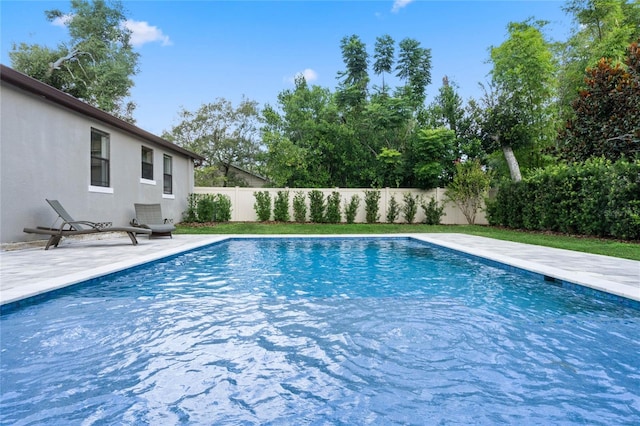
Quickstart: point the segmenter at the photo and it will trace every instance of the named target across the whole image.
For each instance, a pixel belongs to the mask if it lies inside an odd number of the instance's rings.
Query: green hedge
[[[487,210],[487,217],[490,224],[530,230],[545,230],[575,234],[589,235],[633,240],[640,239],[640,161],[631,162],[619,161],[615,163],[602,159],[592,159],[580,164],[559,164],[536,171],[521,182],[504,182],[500,186],[495,199],[488,201]]]

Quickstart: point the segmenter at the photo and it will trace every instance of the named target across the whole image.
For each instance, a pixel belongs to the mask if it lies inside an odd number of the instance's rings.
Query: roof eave
[[[68,94],[4,65],[0,64],[0,77],[2,81],[39,96],[64,107],[107,124],[132,135],[154,143],[163,147],[191,158],[197,162],[203,161],[204,157],[183,148],[136,126],[90,105]]]

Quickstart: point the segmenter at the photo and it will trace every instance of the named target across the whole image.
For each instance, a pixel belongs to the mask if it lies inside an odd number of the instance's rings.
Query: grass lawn
[[[381,234],[404,233],[461,233],[517,242],[558,248],[630,259],[640,261],[640,243],[568,235],[537,233],[474,225],[439,225],[435,226],[420,224],[311,224],[285,223],[233,223],[218,223],[210,226],[194,226],[178,225],[177,233],[186,234],[328,234]]]

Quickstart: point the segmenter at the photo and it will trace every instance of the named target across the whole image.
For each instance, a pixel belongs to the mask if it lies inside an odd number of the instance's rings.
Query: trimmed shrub
[[[325,218],[325,202],[324,197],[322,192],[318,190],[313,190],[308,193],[310,204],[310,218],[311,222],[318,223],[323,223]]]
[[[232,208],[231,204],[231,200],[229,196],[222,194],[216,194],[213,198],[213,213],[212,220],[215,222],[225,222],[231,220],[231,212]]]
[[[339,223],[341,220],[341,213],[340,209],[341,197],[339,192],[333,191],[327,198],[326,211],[325,222],[330,223]]]
[[[206,194],[198,201],[197,206],[197,222],[204,223],[213,221],[215,207],[214,206],[214,196],[211,194]]]
[[[430,225],[439,225],[444,214],[444,210],[445,208],[444,204],[439,204],[433,196],[428,203],[422,201],[421,206],[425,214],[425,219],[424,223]]]
[[[344,210],[345,218],[347,223],[350,224],[354,223],[360,203],[360,197],[355,193],[351,198],[349,202],[345,205]]]
[[[418,207],[418,202],[420,201],[420,197],[417,194],[415,197],[410,193],[405,193],[403,196],[403,201],[404,203],[402,208],[404,217],[406,222],[410,224],[414,222],[417,213]]]
[[[389,201],[389,205],[387,210],[386,219],[387,223],[394,223],[398,217],[400,212],[400,206],[393,195],[392,195]]]
[[[284,222],[288,222],[290,218],[289,207],[289,191],[278,191],[276,197],[274,201],[274,209],[273,213],[275,221]]]
[[[293,202],[294,220],[299,223],[303,223],[306,221],[307,211],[306,199],[306,195],[303,191],[299,191],[294,194]]]
[[[381,196],[380,191],[376,190],[365,190],[364,193],[365,210],[367,223],[374,223],[378,222],[379,218],[379,203]]]
[[[270,195],[268,191],[259,191],[253,193],[256,200],[254,204],[254,209],[259,221],[269,221],[271,216],[271,199]]]
[[[190,193],[188,197],[187,202],[188,202],[187,206],[187,210],[183,214],[182,221],[188,223],[197,222],[197,205],[199,197],[198,198],[199,194]]]

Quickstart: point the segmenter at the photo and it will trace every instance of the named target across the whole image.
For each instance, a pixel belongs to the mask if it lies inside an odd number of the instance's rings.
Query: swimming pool
[[[44,301],[1,316],[0,321],[1,352],[0,409],[2,424],[38,423],[219,424],[308,424],[537,423],[634,424],[640,419],[639,311],[602,300],[598,300],[462,256],[409,239],[283,239],[233,240],[73,288]]]

